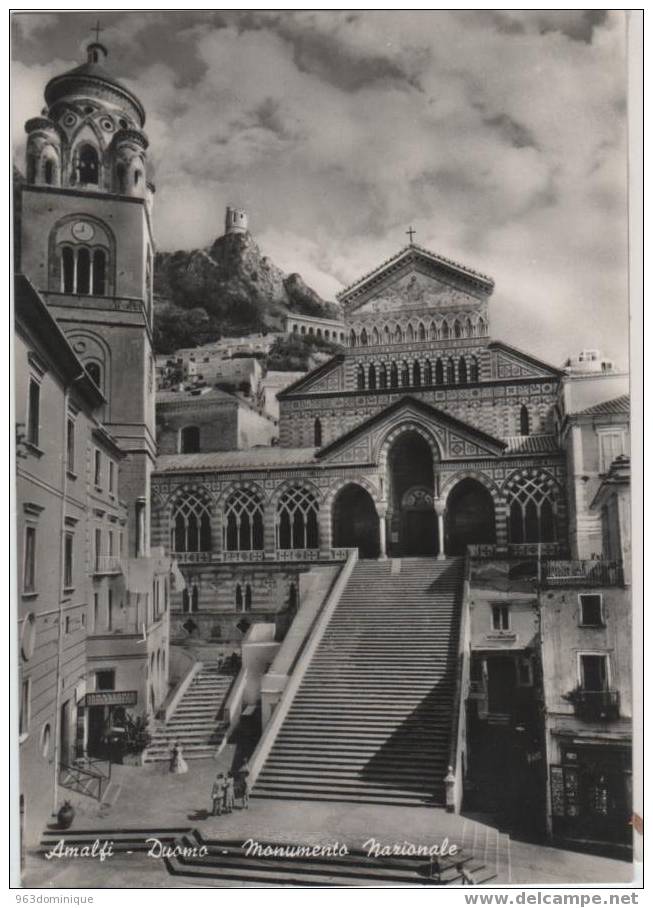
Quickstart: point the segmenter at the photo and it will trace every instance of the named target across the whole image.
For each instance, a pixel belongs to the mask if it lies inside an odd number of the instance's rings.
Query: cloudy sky
[[[625,367],[627,360],[625,14],[585,11],[370,12],[285,12],[101,13],[102,39],[110,48],[109,68],[138,94],[147,109],[147,130],[156,183],[156,235],[160,250],[188,249],[207,244],[222,231],[225,204],[245,206],[252,230],[263,251],[286,271],[298,271],[326,298],[397,251],[408,240],[404,232],[412,223],[418,243],[492,276],[497,284],[491,308],[492,334],[556,363],[585,346],[599,347]],[[17,159],[22,164],[23,122],[40,111],[45,80],[81,62],[96,14],[67,13],[14,16],[13,119]]]

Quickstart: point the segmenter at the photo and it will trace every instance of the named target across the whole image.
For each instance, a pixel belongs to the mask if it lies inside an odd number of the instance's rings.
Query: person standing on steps
[[[183,756],[182,748],[179,742],[175,741],[172,748],[171,761],[170,759],[169,771],[174,774],[183,774],[188,772],[188,766]]]
[[[234,779],[231,771],[227,776],[224,791],[224,813],[230,813],[233,811],[234,803]]]
[[[225,789],[225,777],[223,772],[219,772],[217,775],[212,787],[211,795],[212,803],[212,816],[218,816],[222,815],[224,803]]]
[[[239,798],[241,798],[242,808],[247,810],[249,803],[249,783],[250,767],[247,759],[246,758],[236,773],[237,792],[236,793]]]

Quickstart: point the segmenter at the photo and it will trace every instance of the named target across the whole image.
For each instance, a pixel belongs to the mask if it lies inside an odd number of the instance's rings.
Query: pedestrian
[[[224,789],[223,804],[225,813],[230,813],[233,811],[234,803],[234,779],[232,774],[230,771],[227,776]]]
[[[246,758],[236,773],[236,779],[238,786],[238,796],[241,798],[242,808],[247,810],[249,803],[249,783],[250,767]]]
[[[216,777],[212,787],[211,795],[212,805],[212,816],[220,816],[223,811],[225,788],[225,777],[223,772],[219,772]]]
[[[182,748],[179,742],[174,742],[169,767],[170,773],[177,774],[183,774],[188,772],[188,766],[183,756]]]

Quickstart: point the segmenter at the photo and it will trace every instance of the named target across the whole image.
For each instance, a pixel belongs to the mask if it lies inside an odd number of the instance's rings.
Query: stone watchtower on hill
[[[242,209],[227,206],[225,220],[225,235],[236,234],[245,234],[248,230],[248,220],[247,213]]]

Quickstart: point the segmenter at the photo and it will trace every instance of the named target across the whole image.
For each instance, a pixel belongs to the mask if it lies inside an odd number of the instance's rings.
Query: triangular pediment
[[[522,351],[501,342],[493,342],[489,346],[492,356],[492,377],[496,379],[527,378],[547,378],[551,379],[561,377],[565,372]]]
[[[404,397],[366,420],[320,450],[317,455],[319,460],[330,463],[347,464],[366,464],[378,462],[384,442],[392,432],[403,424],[415,424],[428,434],[438,448],[442,461],[460,460],[479,457],[495,457],[503,455],[506,448],[506,443],[483,432],[416,398]]]
[[[277,399],[281,400],[296,394],[330,392],[336,392],[344,390],[344,356],[340,353],[296,381],[277,394]]]
[[[463,266],[416,246],[409,246],[339,294],[339,298],[348,314],[377,313],[394,312],[405,309],[432,309],[470,306],[486,300],[493,290],[492,280]]]

